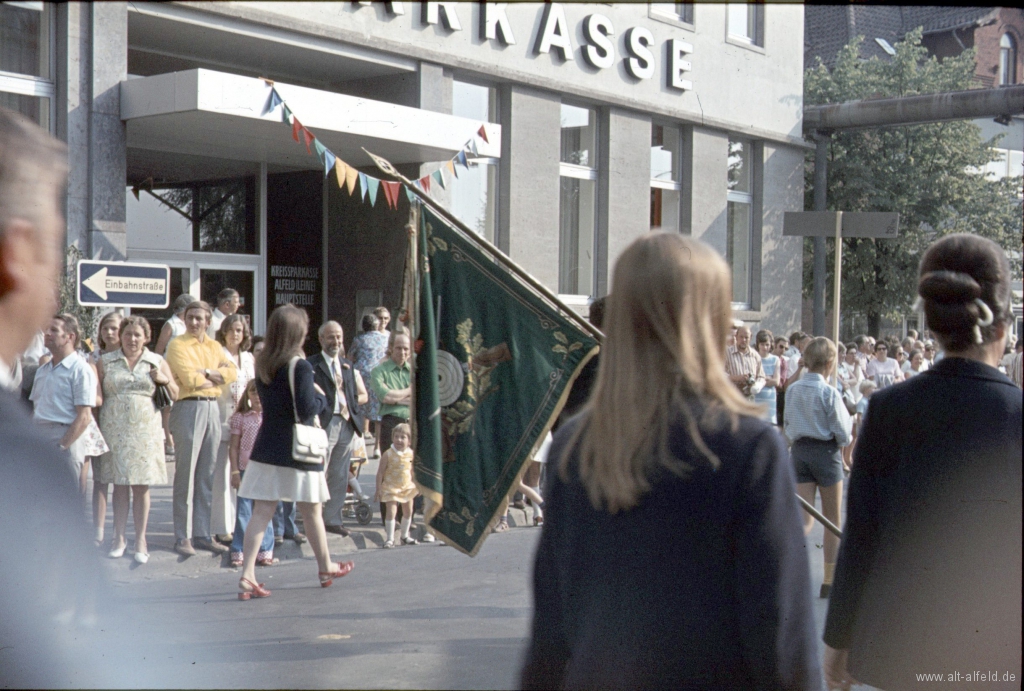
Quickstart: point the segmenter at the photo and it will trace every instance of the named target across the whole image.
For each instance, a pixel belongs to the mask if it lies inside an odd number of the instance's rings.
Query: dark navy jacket
[[[856,448],[848,495],[847,518],[826,620],[825,642],[836,649],[849,649],[848,670],[860,681],[884,689],[917,688],[916,675],[982,670],[1015,673],[1019,686],[1021,665],[1022,453],[1022,391],[996,369],[977,361],[947,357],[925,372],[873,395]]]
[[[295,421],[288,378],[288,364],[280,368],[270,385],[266,385],[257,377],[256,386],[263,408],[262,422],[250,458],[255,461],[307,471],[312,470],[323,470],[323,465],[296,462],[292,458],[292,438]],[[299,358],[295,370],[296,408],[302,424],[313,425],[315,418],[328,409],[327,398],[314,390],[313,369],[307,360]]]
[[[794,475],[782,437],[774,427],[758,419],[741,415],[737,431],[731,431],[727,421],[705,428],[704,441],[722,462],[717,471],[695,453],[680,419],[673,421],[669,442],[672,453],[695,468],[687,480],[664,471],[653,479],[651,491],[633,509],[615,515],[593,509],[571,461],[569,483],[558,477],[557,463],[584,413],[567,423],[556,435],[550,452],[544,528],[535,561],[533,630],[522,679],[524,688],[651,689],[821,689],[823,685],[817,629],[813,618],[808,560],[795,489]]]

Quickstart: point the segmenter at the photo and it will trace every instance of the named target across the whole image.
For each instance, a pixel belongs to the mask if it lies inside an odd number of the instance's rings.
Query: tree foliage
[[[897,240],[843,239],[842,312],[866,315],[870,330],[877,335],[880,317],[895,318],[910,311],[916,292],[916,273],[922,251],[938,238],[949,233],[971,232],[993,239],[1009,253],[1019,273],[1022,237],[1020,176],[996,180],[979,173],[986,164],[997,159],[993,149],[997,141],[982,141],[979,127],[969,120],[835,132],[829,147],[827,200],[829,210],[856,211],[891,211],[900,212],[900,236]],[[841,50],[831,72],[820,62],[805,72],[804,95],[807,106],[970,89],[975,68],[974,50],[939,61],[923,48],[919,29],[895,45],[896,54],[889,60],[859,58],[860,36]],[[813,199],[813,151],[807,157],[806,182],[808,209]],[[812,286],[810,262],[805,262],[805,289]]]

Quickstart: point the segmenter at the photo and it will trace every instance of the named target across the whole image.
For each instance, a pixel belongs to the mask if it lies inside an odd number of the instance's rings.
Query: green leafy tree
[[[829,147],[827,200],[829,210],[858,211],[894,211],[900,213],[900,237],[894,240],[851,238],[843,239],[842,311],[867,317],[869,332],[877,337],[882,317],[894,319],[910,311],[916,292],[916,273],[922,251],[942,235],[959,232],[977,233],[998,242],[1014,260],[1014,272],[1019,274],[1022,237],[1021,176],[994,180],[979,173],[996,156],[992,148],[997,141],[982,141],[979,128],[969,120],[835,132]],[[919,29],[894,46],[897,53],[889,60],[859,58],[860,36],[841,50],[831,72],[820,62],[805,72],[804,95],[807,106],[970,89],[975,68],[974,50],[939,61],[923,48]],[[813,200],[813,152],[809,153],[805,170],[808,208]],[[810,262],[805,262],[804,286],[808,293],[812,283]],[[830,291],[833,284],[831,275],[826,283]],[[830,273],[835,259],[828,258]],[[829,241],[831,256],[834,242]]]
[[[95,307],[85,307],[79,304],[77,298],[77,266],[79,261],[87,257],[77,246],[71,245],[65,249],[65,267],[59,281],[59,305],[58,312],[72,314],[78,319],[82,340],[89,339],[94,335],[100,310]]]

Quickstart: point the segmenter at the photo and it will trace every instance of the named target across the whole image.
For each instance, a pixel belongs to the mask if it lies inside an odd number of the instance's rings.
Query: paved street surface
[[[377,516],[367,528],[350,521],[353,537],[328,536],[333,556],[355,561],[355,571],[326,590],[319,587],[312,552],[289,541],[275,551],[282,564],[257,569],[258,579],[274,592],[270,598],[241,603],[236,597],[239,569],[228,567],[226,559],[203,552],[186,560],[171,552],[170,487],[154,488],[150,563],[140,567],[128,558],[103,561],[117,596],[130,606],[122,630],[134,641],[148,641],[144,674],[124,668],[124,686],[311,688],[515,688],[531,618],[530,574],[539,528],[519,527],[490,537],[474,560],[451,548],[428,544],[383,550],[383,529]],[[822,528],[816,527],[809,541],[813,590],[816,596],[822,578]],[[819,626],[824,623],[827,601],[814,598]],[[513,524],[526,527],[528,512],[512,510]],[[375,465],[367,465],[361,476],[370,492]],[[116,650],[111,650],[109,664],[123,665]]]

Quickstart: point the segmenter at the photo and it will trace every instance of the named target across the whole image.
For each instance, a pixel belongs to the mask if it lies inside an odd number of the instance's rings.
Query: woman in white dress
[[[83,480],[91,464],[93,479],[92,508],[96,546],[101,546],[104,539],[104,528],[108,499],[108,485],[99,481],[101,462],[108,449],[97,422],[102,400],[102,387],[98,384],[98,405],[93,411],[93,419],[83,436],[95,455],[87,456],[83,470]],[[120,326],[123,316],[120,312],[112,311],[102,317],[97,328],[97,347],[88,355],[87,361],[97,371],[101,356],[120,349]]]
[[[223,389],[219,403],[222,417],[222,428],[227,430],[229,421],[249,382],[255,378],[254,356],[248,351],[252,340],[250,328],[243,315],[235,313],[225,318],[221,324],[216,337],[224,348],[225,354],[235,365],[238,373],[236,381]],[[211,525],[211,531],[218,541],[230,545],[235,522],[236,492],[231,486],[228,451],[230,443],[230,435],[222,435],[214,473]]]
[[[120,328],[121,349],[101,356],[98,370],[99,382],[104,395],[100,416],[100,426],[111,448],[100,467],[100,481],[113,485],[114,536],[109,557],[120,558],[127,547],[126,532],[130,486],[134,505],[135,546],[133,559],[140,564],[147,563],[149,556],[146,535],[150,506],[149,485],[168,483],[162,446],[163,434],[159,415],[152,398],[158,384],[166,385],[172,398],[177,396],[178,388],[165,360],[145,347],[151,336],[150,326],[145,318],[134,316],[122,320]]]

